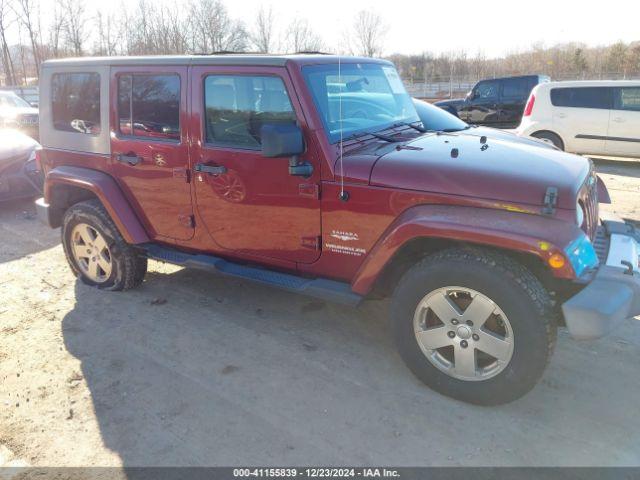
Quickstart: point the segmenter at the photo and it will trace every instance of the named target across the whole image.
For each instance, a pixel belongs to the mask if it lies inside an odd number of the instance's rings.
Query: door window
[[[119,129],[120,133],[127,136],[151,138],[158,140],[180,141],[180,79],[178,75],[172,74],[155,75],[151,74],[126,74],[118,76],[118,109]]]
[[[617,89],[616,95],[615,110],[640,111],[640,87],[626,87]]]
[[[257,150],[261,148],[261,127],[266,124],[283,123],[295,123],[296,116],[282,79],[274,76],[222,75],[210,75],[204,79],[205,129],[205,138],[207,143]]]
[[[488,82],[481,82],[477,85],[475,89],[474,100],[497,100],[498,96],[499,81],[490,81]]]
[[[100,133],[100,76],[96,73],[59,73],[53,75],[51,80],[52,112],[53,127],[57,130],[63,131],[96,135]]]
[[[612,109],[612,88],[608,87],[577,87],[575,88],[553,88],[550,93],[551,101],[554,106],[563,107],[602,109]]]
[[[529,92],[529,83],[528,79],[524,78],[525,79],[507,79],[503,81],[503,97],[511,99],[524,99],[528,96]]]

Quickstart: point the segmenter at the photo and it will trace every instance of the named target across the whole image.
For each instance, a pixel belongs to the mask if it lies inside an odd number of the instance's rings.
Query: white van
[[[560,149],[576,153],[607,156],[620,156],[640,158],[640,81],[565,81],[538,84],[532,91],[526,105],[522,120],[515,132],[519,135],[547,139]]]

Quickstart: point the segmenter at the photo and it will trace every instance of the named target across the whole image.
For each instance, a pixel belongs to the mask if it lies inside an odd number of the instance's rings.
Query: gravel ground
[[[273,289],[152,262],[147,279],[140,289],[124,293],[101,292],[84,286],[69,273],[59,241],[59,233],[37,223],[31,201],[0,205],[0,465],[72,466],[370,464],[407,465],[640,465],[640,416],[635,414],[640,385],[635,382],[640,351],[640,324],[631,320],[609,337],[593,343],[577,343],[561,330],[557,350],[542,382],[527,397],[503,407],[485,408],[467,405],[443,397],[421,385],[405,367],[392,346],[384,314],[388,304],[371,301],[358,310],[320,302]],[[597,165],[615,201],[611,209],[625,218],[640,221],[640,164],[601,162]]]

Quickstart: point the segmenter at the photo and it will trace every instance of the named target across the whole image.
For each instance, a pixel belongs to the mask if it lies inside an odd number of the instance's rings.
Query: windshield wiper
[[[393,125],[396,126],[407,126],[421,133],[426,133],[430,131],[432,131],[422,127],[414,124],[418,122],[411,123],[407,122],[400,122],[400,123]]]
[[[370,135],[376,138],[392,143],[398,142],[400,140],[395,139],[392,137],[385,135],[373,132],[362,132],[360,133],[355,134],[357,133],[352,134],[349,138],[353,139],[357,139],[363,136]]]
[[[439,131],[446,133],[451,133],[466,130],[472,127],[469,125],[467,125],[461,128],[450,128],[442,129]]]

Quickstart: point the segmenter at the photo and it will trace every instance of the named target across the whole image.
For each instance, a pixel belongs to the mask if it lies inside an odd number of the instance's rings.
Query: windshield
[[[339,141],[341,130],[344,138],[357,133],[375,132],[399,123],[411,123],[420,121],[410,97],[407,93],[395,68],[391,65],[379,64],[348,64],[341,64],[341,73],[339,77],[337,64],[318,65],[303,67],[303,73],[312,93],[316,107],[320,114],[330,142],[335,143]],[[340,109],[342,113],[342,122],[340,122]]]
[[[9,107],[13,108],[18,107],[24,108],[25,107],[30,108],[31,106],[24,100],[18,96],[12,93],[0,93],[0,107]]]
[[[442,130],[450,131],[463,130],[468,128],[468,124],[457,117],[438,107],[421,100],[414,99],[413,102],[422,123],[426,129],[431,130],[444,131]]]

